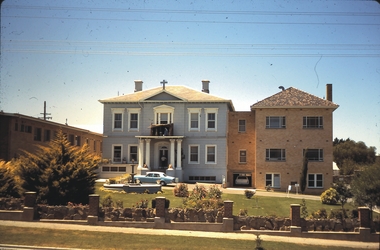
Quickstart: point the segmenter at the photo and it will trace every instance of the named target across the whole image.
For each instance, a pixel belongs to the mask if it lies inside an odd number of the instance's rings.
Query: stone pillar
[[[301,207],[299,204],[291,204],[290,215],[291,222],[291,226],[301,227],[300,206]]]
[[[170,139],[170,144],[171,142],[170,149],[170,160],[169,164],[171,164],[174,169],[175,157],[175,139]]]
[[[359,215],[360,227],[363,228],[370,228],[370,221],[371,223],[370,216],[370,211],[368,207],[359,207],[358,209]]]
[[[150,167],[150,143],[151,139],[145,139],[146,145],[145,159],[145,163],[150,171],[151,168]]]
[[[89,195],[89,211],[87,219],[88,224],[92,225],[96,225],[98,223],[98,219],[99,205],[100,196],[96,194],[93,194]]]
[[[181,153],[182,153],[181,149],[181,145],[182,139],[177,139],[177,164],[176,169],[181,170],[182,168],[181,164],[182,162],[182,157]]]
[[[165,217],[165,206],[166,198],[164,197],[156,197],[155,201],[156,201],[155,207],[156,211],[156,217],[166,218]]]
[[[224,217],[227,218],[233,218],[233,201],[227,200],[225,201],[224,202]]]
[[[36,192],[26,192],[25,194],[24,201],[24,205],[23,212],[21,218],[22,221],[33,221],[34,219],[35,208],[36,198]]]
[[[140,170],[142,169],[143,165],[144,148],[144,141],[143,139],[139,139],[138,156],[138,165],[137,169]]]

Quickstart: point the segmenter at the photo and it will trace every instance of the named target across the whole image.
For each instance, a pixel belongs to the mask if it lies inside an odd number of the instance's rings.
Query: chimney
[[[202,80],[202,92],[209,93],[209,85],[210,81],[208,80]]]
[[[134,92],[142,91],[142,86],[143,82],[144,81],[138,80],[133,81],[135,82],[135,88]]]
[[[332,102],[332,84],[326,84],[326,98],[327,100]]]

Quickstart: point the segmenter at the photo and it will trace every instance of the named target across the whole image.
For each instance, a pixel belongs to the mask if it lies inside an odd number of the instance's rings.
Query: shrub
[[[329,188],[329,189],[323,192],[320,197],[323,204],[333,205],[337,204],[337,203],[339,199],[339,195],[337,191],[333,188]]]
[[[148,208],[148,203],[149,203],[147,199],[143,200],[139,201],[141,202],[136,203],[136,206],[134,207],[139,208]]]
[[[242,216],[248,216],[248,210],[246,209],[240,209],[239,211],[239,215]]]
[[[345,216],[342,210],[340,209],[332,209],[328,217],[330,219],[335,219],[342,220],[346,217]]]
[[[103,208],[108,207],[113,207],[114,201],[113,203],[112,196],[109,194],[107,194],[103,199],[101,202]]]
[[[323,209],[319,209],[318,211],[312,213],[311,216],[312,218],[317,219],[326,219],[328,217],[326,209],[322,208]]]
[[[223,193],[219,188],[217,185],[214,185],[210,187],[208,191],[208,198],[211,199],[221,199],[222,197],[222,193]]]
[[[255,193],[255,191],[249,190],[248,189],[244,191],[244,193],[247,199],[248,198],[249,199],[253,197]]]
[[[174,196],[179,197],[188,197],[189,195],[188,189],[188,185],[184,183],[179,183],[181,184],[178,184],[174,187],[173,192]]]
[[[208,193],[206,189],[203,185],[195,185],[195,186],[189,195],[189,197],[190,199],[199,200],[203,199],[207,197]]]
[[[306,218],[308,217],[308,213],[306,204],[306,200],[304,199],[302,199],[301,208],[301,218]]]

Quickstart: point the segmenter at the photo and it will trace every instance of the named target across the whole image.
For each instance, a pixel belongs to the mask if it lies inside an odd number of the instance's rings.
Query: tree
[[[55,139],[46,147],[40,146],[38,151],[34,154],[25,151],[26,156],[19,157],[17,171],[21,181],[21,187],[26,191],[37,191],[37,201],[45,201],[51,205],[67,204],[68,202],[79,203],[88,203],[88,195],[94,193],[94,187],[97,177],[96,170],[100,161],[100,157],[98,157],[89,152],[87,144],[85,144],[80,148],[75,146],[71,146],[63,132],[59,131]]]
[[[341,174],[350,175],[354,173],[354,171],[360,168],[360,166],[368,164],[374,164],[376,157],[376,147],[367,147],[364,142],[355,142],[354,140],[346,139],[346,140],[335,138],[333,143],[334,147],[333,152],[334,161],[337,165],[340,170]]]
[[[307,152],[307,148],[304,153],[303,160],[302,169],[300,177],[300,190],[302,194],[303,194],[306,188],[307,181],[308,163]]]
[[[11,162],[0,161],[0,197],[9,197],[7,196],[16,197],[20,197],[20,190],[17,184],[16,178],[14,172],[14,168]]]
[[[344,204],[346,204],[348,199],[353,197],[351,196],[353,196],[350,188],[342,181],[339,181],[333,184],[333,188],[337,191],[338,195],[338,200],[341,204],[343,215],[346,216],[346,213],[344,209]]]
[[[370,166],[368,166],[358,173],[354,178],[351,184],[352,191],[354,200],[358,205],[364,206],[368,206],[371,210],[375,206],[380,206],[380,163],[378,162]]]

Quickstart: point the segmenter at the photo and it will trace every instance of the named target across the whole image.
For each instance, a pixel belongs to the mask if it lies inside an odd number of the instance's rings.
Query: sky
[[[0,109],[8,113],[17,113],[41,118],[45,102],[52,121],[102,133],[103,106],[98,100],[134,92],[134,80],[143,80],[143,90],[161,86],[160,82],[164,79],[171,85],[182,85],[201,91],[203,78],[210,81],[210,94],[232,100],[236,111],[249,111],[251,105],[280,91],[279,86],[296,88],[322,98],[326,97],[326,83],[333,83],[333,101],[340,106],[334,113],[333,137],[365,142],[367,146],[374,146],[380,154],[380,3],[369,0],[253,0],[214,0],[161,1],[113,0],[65,0],[4,0],[1,5],[1,54]]]

